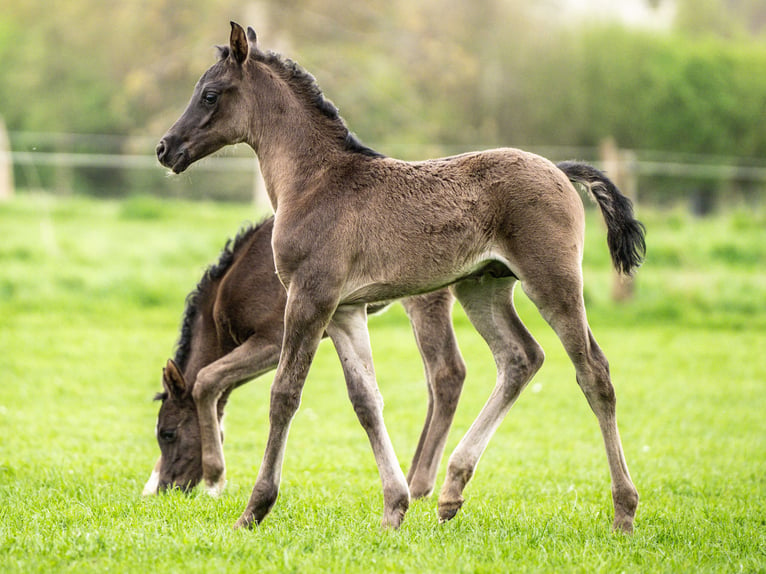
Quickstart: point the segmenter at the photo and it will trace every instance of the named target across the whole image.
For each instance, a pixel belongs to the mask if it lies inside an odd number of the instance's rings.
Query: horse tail
[[[565,173],[572,183],[579,183],[586,187],[599,206],[607,226],[607,241],[614,267],[617,271],[631,276],[643,261],[646,253],[645,234],[645,226],[634,217],[632,201],[622,194],[613,182],[602,172],[587,164],[570,161],[557,163],[558,168]]]

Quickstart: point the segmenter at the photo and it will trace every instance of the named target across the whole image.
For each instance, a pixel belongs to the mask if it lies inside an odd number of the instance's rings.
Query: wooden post
[[[626,196],[636,203],[638,190],[635,163],[635,153],[629,150],[619,150],[614,138],[609,137],[602,141],[600,148],[602,167],[608,176]],[[632,278],[623,276],[615,271],[613,281],[612,300],[619,302],[630,300],[634,296],[635,285]]]
[[[10,143],[2,116],[0,118],[0,200],[7,200],[13,197],[14,192],[13,166]]]

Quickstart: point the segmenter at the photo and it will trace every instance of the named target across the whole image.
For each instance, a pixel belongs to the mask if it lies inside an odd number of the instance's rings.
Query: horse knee
[[[196,404],[202,403],[208,400],[215,399],[216,388],[215,387],[215,379],[210,376],[210,372],[207,368],[203,368],[198,374],[192,391],[192,396]]]
[[[296,390],[291,388],[281,388],[273,386],[271,390],[270,401],[270,419],[272,423],[279,423],[284,424],[290,421],[297,411],[300,405],[301,395],[300,390]]]

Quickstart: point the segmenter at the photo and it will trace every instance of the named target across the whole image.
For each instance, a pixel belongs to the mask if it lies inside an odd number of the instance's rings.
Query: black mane
[[[308,72],[296,62],[275,52],[263,52],[251,49],[249,57],[265,64],[278,73],[293,89],[295,93],[303,97],[324,116],[336,124],[339,128],[345,150],[377,158],[384,157],[384,155],[363,144],[347,127],[336,106],[324,96],[313,75]],[[231,51],[229,46],[217,46],[219,62],[229,58]]]
[[[384,155],[365,145],[349,130],[335,105],[326,98],[313,75],[307,71],[296,62],[275,52],[267,52],[266,54],[255,52],[256,58],[278,72],[283,79],[292,86],[295,92],[304,96],[322,115],[336,123],[342,128],[343,143],[346,150],[362,154],[371,157],[384,157]]]
[[[251,51],[251,56],[267,65],[278,73],[293,89],[295,93],[303,97],[320,112],[323,116],[336,123],[341,129],[344,147],[348,151],[359,153],[371,157],[384,157],[383,155],[365,145],[349,130],[340,114],[338,109],[330,100],[326,98],[318,85],[314,76],[307,71],[294,61],[274,52],[263,53],[256,51]]]
[[[200,300],[214,284],[224,276],[233,263],[240,248],[245,244],[255,231],[259,229],[266,221],[255,224],[248,224],[240,230],[234,240],[228,239],[216,263],[208,267],[194,290],[186,297],[186,304],[181,326],[180,335],[176,346],[174,362],[182,372],[186,369],[191,349],[194,323],[198,313]]]

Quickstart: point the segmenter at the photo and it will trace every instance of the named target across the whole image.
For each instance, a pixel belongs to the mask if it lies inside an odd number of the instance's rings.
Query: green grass
[[[133,199],[120,203],[23,195],[0,206],[0,572],[213,572],[218,571],[317,572],[691,572],[766,572],[766,385],[766,231],[764,212],[737,212],[698,221],[680,212],[641,214],[649,230],[647,264],[638,274],[634,301],[618,305],[609,300],[612,280],[602,226],[596,214],[589,213],[585,269],[590,323],[611,362],[625,452],[641,498],[633,537],[612,533],[609,479],[600,435],[559,342],[519,291],[516,299],[525,321],[546,350],[547,361],[495,435],[466,493],[465,507],[451,523],[438,525],[435,498],[414,502],[399,532],[380,531],[382,496],[371,450],[347,400],[338,361],[329,342],[320,346],[289,441],[280,498],[266,521],[251,533],[230,530],[251,490],[265,444],[269,376],[238,390],[228,408],[226,449],[229,485],[218,501],[197,493],[142,499],[139,493],[159,452],[153,434],[162,364],[172,353],[185,296],[239,225],[254,216],[249,206]],[[388,428],[403,467],[407,468],[426,410],[423,370],[404,313],[396,307],[371,321],[371,333]],[[450,453],[485,401],[494,382],[494,365],[486,348],[457,308],[455,322],[469,375],[447,448]]]

